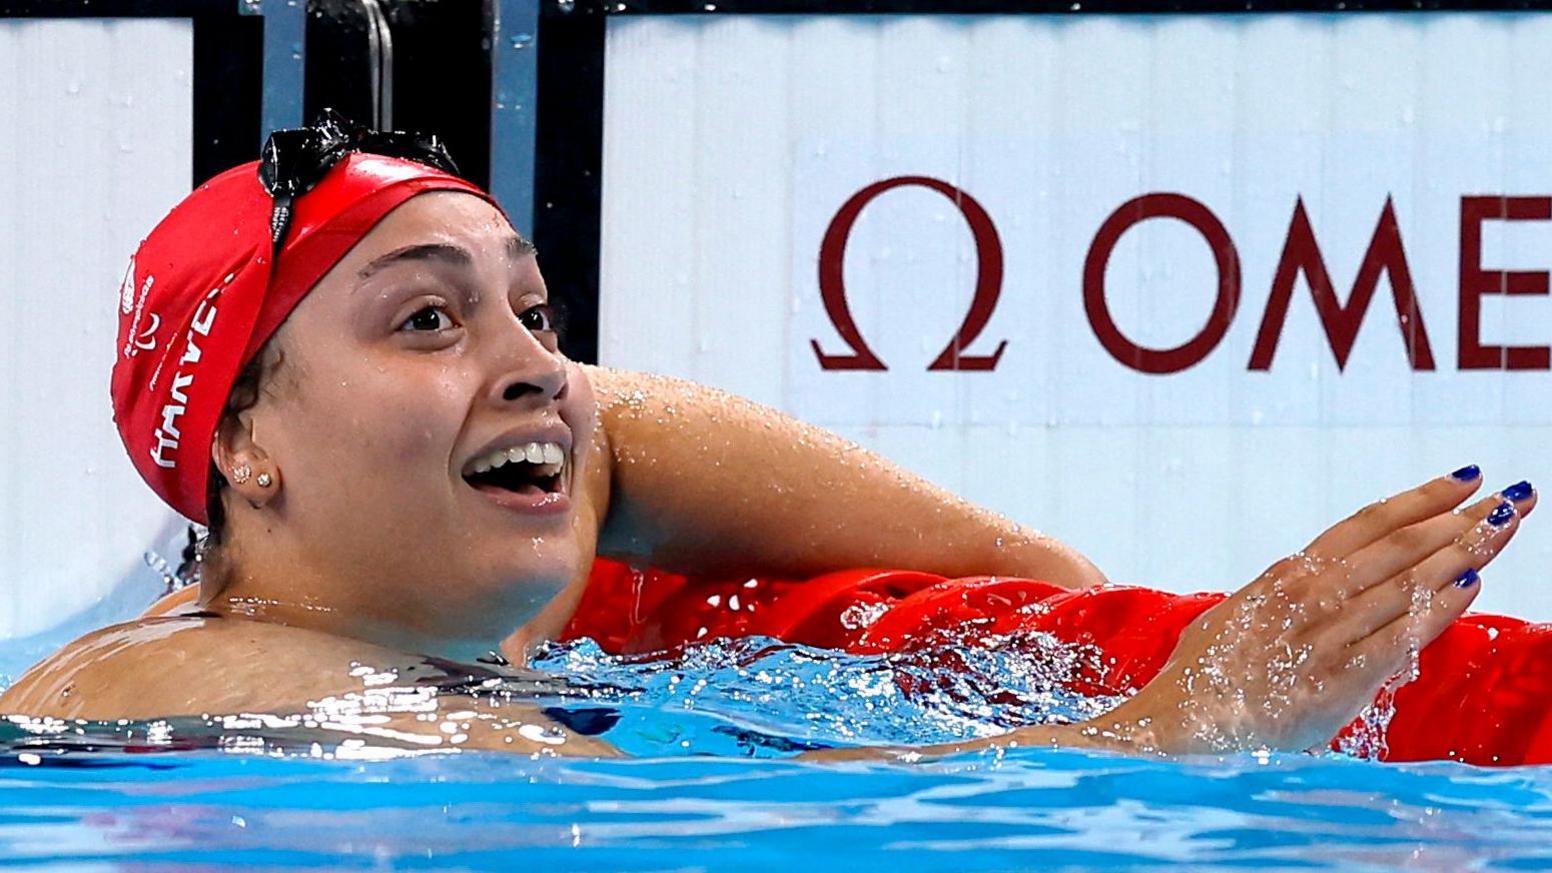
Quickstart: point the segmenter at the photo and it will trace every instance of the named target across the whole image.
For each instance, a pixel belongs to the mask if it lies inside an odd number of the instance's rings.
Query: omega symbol
[[[977,276],[972,303],[958,331],[928,367],[928,371],[993,371],[1008,344],[1003,339],[990,355],[970,355],[963,352],[977,339],[993,315],[1000,293],[1004,270],[1002,246],[994,224],[985,209],[970,195],[943,180],[922,176],[898,176],[867,185],[845,202],[831,221],[823,237],[818,262],[820,296],[827,316],[844,343],[852,349],[850,354],[828,354],[821,350],[818,340],[811,339],[811,345],[823,370],[888,370],[887,366],[866,344],[849,310],[844,281],[845,252],[850,233],[863,208],[879,195],[897,187],[920,186],[936,191],[953,202],[972,232],[977,254]]]

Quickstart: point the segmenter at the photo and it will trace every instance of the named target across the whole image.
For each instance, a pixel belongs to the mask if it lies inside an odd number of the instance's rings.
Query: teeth
[[[551,442],[533,442],[492,452],[477,459],[470,468],[471,473],[481,473],[502,467],[509,463],[525,462],[537,466],[535,472],[542,476],[556,475],[563,469],[566,456],[565,451],[559,444]]]

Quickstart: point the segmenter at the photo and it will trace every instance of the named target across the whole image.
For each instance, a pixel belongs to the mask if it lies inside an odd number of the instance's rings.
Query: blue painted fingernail
[[[1453,478],[1463,482],[1468,482],[1477,480],[1482,475],[1478,465],[1472,464],[1463,467],[1455,471],[1451,474]]]
[[[1531,496],[1534,490],[1532,484],[1523,480],[1504,489],[1501,493],[1504,498],[1517,503],[1525,500]]]
[[[1453,582],[1455,587],[1460,588],[1466,588],[1470,587],[1478,582],[1480,577],[1477,571],[1473,569],[1468,569]]]
[[[1512,504],[1508,502],[1501,502],[1490,514],[1486,519],[1490,524],[1496,526],[1501,526],[1507,523],[1514,515],[1514,508]]]

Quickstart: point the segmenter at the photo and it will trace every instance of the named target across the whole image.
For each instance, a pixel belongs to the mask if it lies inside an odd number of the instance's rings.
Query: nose
[[[490,400],[497,405],[521,404],[526,407],[542,407],[564,398],[567,390],[567,369],[560,355],[549,350],[528,330],[519,326],[520,335],[504,335],[499,342],[502,349],[498,359],[497,376],[490,386]]]

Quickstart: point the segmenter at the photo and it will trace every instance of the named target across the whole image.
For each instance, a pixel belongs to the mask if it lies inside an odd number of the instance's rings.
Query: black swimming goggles
[[[352,152],[365,152],[416,161],[454,175],[459,171],[437,135],[395,131],[376,131],[351,123],[333,109],[324,109],[314,124],[304,128],[276,130],[270,134],[262,149],[258,172],[262,184],[274,199],[271,221],[273,255],[277,257],[292,218],[294,200],[317,185],[337,162]]]

